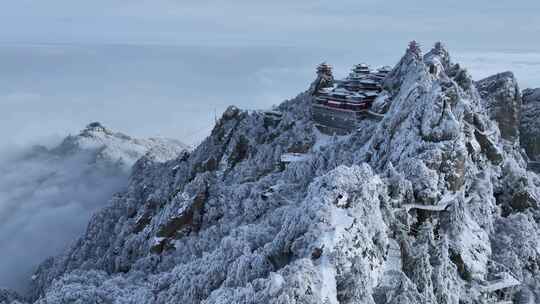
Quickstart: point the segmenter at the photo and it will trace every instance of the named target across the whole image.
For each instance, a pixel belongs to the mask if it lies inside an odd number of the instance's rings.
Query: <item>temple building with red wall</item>
[[[324,63],[317,67],[318,79],[332,79],[333,82],[317,83],[313,92],[314,98],[312,109],[313,120],[320,129],[328,133],[347,134],[356,128],[358,121],[365,118],[374,101],[382,90],[382,84],[384,79],[391,69],[387,67],[380,68],[376,70],[371,70],[367,64],[358,64],[353,67],[349,75],[343,80],[333,80],[331,67],[328,64]],[[321,77],[321,75],[326,75],[326,77]]]

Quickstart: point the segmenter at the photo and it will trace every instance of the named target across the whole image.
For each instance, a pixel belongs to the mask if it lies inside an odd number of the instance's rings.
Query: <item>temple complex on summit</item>
[[[334,80],[332,72],[332,67],[326,63],[322,63],[317,68],[317,79],[313,90],[314,100],[312,107],[313,119],[319,129],[328,133],[344,134],[348,133],[356,128],[358,121],[366,117],[374,101],[382,90],[382,82],[386,76],[390,71],[390,67],[385,67],[375,70],[371,70],[369,66],[363,63],[355,65],[348,76],[342,80]]]

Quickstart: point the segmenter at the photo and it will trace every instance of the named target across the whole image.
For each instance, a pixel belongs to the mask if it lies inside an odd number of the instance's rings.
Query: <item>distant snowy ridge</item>
[[[274,109],[280,114],[269,117],[262,112],[247,112],[231,106],[217,123],[211,134],[195,149],[166,162],[156,162],[149,156],[136,161],[127,191],[113,197],[110,205],[94,215],[87,230],[74,245],[62,254],[45,262],[35,274],[30,302],[42,304],[59,303],[222,303],[419,304],[424,303],[467,304],[516,302],[527,303],[540,302],[540,256],[539,217],[540,177],[527,169],[527,161],[519,144],[520,136],[514,114],[520,112],[521,95],[511,74],[493,81],[475,83],[465,69],[451,61],[450,53],[440,43],[424,55],[417,43],[413,43],[385,80],[383,94],[388,97],[381,120],[362,120],[356,131],[347,136],[324,137],[314,128],[310,111],[312,98],[308,91]]]
[[[78,150],[99,150],[96,156],[96,161],[100,160],[111,162],[122,162],[126,167],[130,167],[144,154],[149,153],[155,157],[160,161],[165,161],[176,156],[179,150],[187,150],[189,147],[177,140],[164,138],[156,138],[142,139],[134,138],[119,132],[115,132],[105,127],[99,122],[90,123],[90,124],[76,136],[70,136],[65,139],[62,144],[52,151],[53,153],[68,154]]]
[[[6,160],[0,163],[0,246],[3,252],[0,261],[0,285],[15,288],[22,291],[30,285],[30,277],[40,262],[52,255],[58,254],[70,244],[84,231],[91,214],[106,205],[115,192],[125,191],[133,163],[143,156],[150,157],[155,161],[164,161],[176,157],[187,147],[175,140],[161,139],[136,139],[120,133],[114,132],[98,123],[92,123],[77,135],[67,137],[59,146],[49,149],[37,146],[12,159]]]

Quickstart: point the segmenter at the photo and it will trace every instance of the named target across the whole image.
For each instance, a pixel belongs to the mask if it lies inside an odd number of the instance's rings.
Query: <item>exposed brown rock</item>
[[[535,208],[539,205],[536,199],[532,194],[527,191],[520,191],[522,192],[515,193],[511,201],[511,207],[515,210],[520,211],[524,211],[529,208]]]
[[[521,145],[525,150],[529,158],[534,161],[540,161],[540,121],[538,118],[540,115],[540,89],[528,89],[523,91],[523,103],[521,120],[520,125],[520,141]],[[539,169],[535,167],[531,169]]]
[[[182,213],[174,217],[170,218],[168,222],[165,225],[161,226],[157,234],[158,237],[171,238],[176,236],[178,232],[195,232],[199,231],[202,223],[202,219],[204,206],[207,196],[207,192],[201,192],[193,199],[189,207]]]
[[[504,72],[484,79],[476,83],[476,85],[482,97],[486,103],[486,107],[490,116],[498,123],[501,135],[505,139],[514,142],[519,141],[519,131],[521,112],[522,100],[520,90],[515,77],[512,72]]]
[[[475,136],[477,140],[481,147],[482,152],[484,153],[493,164],[498,165],[502,162],[503,158],[503,156],[501,152],[497,147],[495,143],[484,133],[477,130],[475,130]]]

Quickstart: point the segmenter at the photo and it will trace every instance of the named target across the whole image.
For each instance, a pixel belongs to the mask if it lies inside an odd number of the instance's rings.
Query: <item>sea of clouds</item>
[[[43,148],[22,148],[8,153],[4,148],[0,162],[0,286],[14,289],[21,292],[26,291],[35,267],[47,257],[58,254],[78,237],[82,234],[91,216],[94,212],[108,203],[113,193],[120,191],[126,187],[128,172],[118,167],[100,166],[93,162],[95,156],[92,151],[80,151],[76,153],[62,155],[47,151]]]

